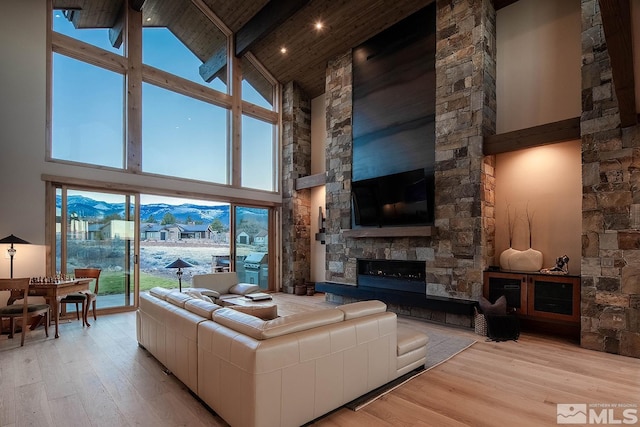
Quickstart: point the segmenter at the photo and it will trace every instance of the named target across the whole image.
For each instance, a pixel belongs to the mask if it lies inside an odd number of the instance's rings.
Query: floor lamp
[[[24,240],[12,234],[0,240],[0,244],[11,244],[10,248],[7,250],[10,257],[10,278],[13,278],[13,266],[14,256],[17,250],[14,248],[14,244],[30,244],[30,242]]]

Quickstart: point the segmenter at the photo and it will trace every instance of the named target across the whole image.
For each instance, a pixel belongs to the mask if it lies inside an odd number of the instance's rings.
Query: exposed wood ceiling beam
[[[635,103],[635,90],[632,41],[630,0],[598,0],[600,7],[606,43],[611,63],[614,86],[618,102],[621,126],[626,127],[637,124],[637,117]]]
[[[208,83],[212,81],[214,78],[219,76],[222,80],[226,82],[227,49],[224,48],[220,48],[205,62],[199,67],[199,73],[203,80]]]
[[[517,2],[519,0],[494,0],[494,8],[496,11]]]
[[[125,23],[125,11],[124,9],[125,5],[124,3],[117,15],[117,19],[113,26],[109,28],[109,32],[108,36],[111,44],[114,48],[119,49],[123,41],[123,31]],[[140,12],[140,10],[135,10],[136,12]]]
[[[573,118],[538,126],[486,137],[483,146],[483,154],[488,155],[499,154],[559,142],[580,139],[580,117]]]
[[[235,55],[240,57],[245,53],[250,50],[251,46],[263,38],[307,4],[311,0],[271,0],[235,34]]]
[[[142,9],[146,0],[129,0],[129,4],[132,9],[138,12],[142,11]]]

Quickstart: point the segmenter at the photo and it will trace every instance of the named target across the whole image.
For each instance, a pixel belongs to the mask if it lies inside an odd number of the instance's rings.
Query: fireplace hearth
[[[426,261],[383,260],[375,259],[357,259],[357,286],[416,293],[422,295],[426,295]]]

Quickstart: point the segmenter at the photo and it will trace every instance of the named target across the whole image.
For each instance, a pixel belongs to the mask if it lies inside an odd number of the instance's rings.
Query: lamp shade
[[[31,243],[18,237],[12,234],[2,239],[0,239],[0,243],[5,244],[29,244]]]
[[[177,260],[171,263],[164,268],[182,268],[193,267],[193,265],[179,258]]]

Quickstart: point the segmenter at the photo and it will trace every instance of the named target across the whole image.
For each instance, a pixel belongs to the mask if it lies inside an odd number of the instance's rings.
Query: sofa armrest
[[[255,284],[239,283],[230,288],[228,292],[228,293],[240,295],[244,295],[257,292],[259,291],[259,286]]]
[[[376,300],[370,300],[366,301],[363,301],[341,305],[335,308],[344,313],[345,320],[357,318],[367,316],[374,314],[386,312],[387,308],[386,304],[380,301]]]

